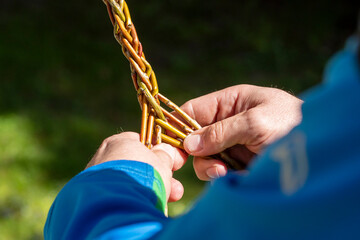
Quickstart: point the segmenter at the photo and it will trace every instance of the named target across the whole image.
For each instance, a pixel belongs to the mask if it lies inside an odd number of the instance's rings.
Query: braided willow
[[[164,142],[183,149],[183,141],[187,135],[202,127],[183,111],[174,103],[161,94],[160,94],[155,74],[149,62],[146,60],[142,45],[139,40],[133,23],[132,23],[128,7],[124,0],[103,0],[106,5],[109,16],[114,28],[114,36],[122,48],[123,53],[130,63],[131,75],[134,86],[137,92],[137,96],[142,112],[141,128],[140,137],[140,141],[150,149],[153,143],[157,144]],[[211,156],[223,160],[230,168],[237,169],[244,167],[229,157],[228,155],[223,152],[216,156]],[[178,114],[180,117],[186,121],[185,123],[162,107],[160,105],[160,101]],[[167,135],[168,132],[171,136]]]

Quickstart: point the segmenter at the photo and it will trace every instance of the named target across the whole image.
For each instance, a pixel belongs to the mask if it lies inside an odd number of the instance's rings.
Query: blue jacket
[[[166,218],[163,213],[165,202],[165,190],[159,174],[149,165],[134,161],[112,161],[89,168],[73,178],[59,193],[50,210],[44,231],[45,239],[175,239],[348,239],[360,239],[360,84],[359,65],[356,55],[356,39],[350,39],[345,49],[336,55],[328,64],[323,83],[304,94],[303,121],[286,136],[269,147],[263,155],[255,160],[246,176],[232,173],[217,180],[213,184],[187,213],[177,218]]]

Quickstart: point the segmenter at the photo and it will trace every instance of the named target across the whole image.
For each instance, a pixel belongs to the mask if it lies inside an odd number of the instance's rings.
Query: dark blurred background
[[[130,76],[129,65],[113,35],[105,6],[101,0],[94,1],[0,0],[0,231],[3,239],[42,239],[42,229],[48,209],[56,194],[71,177],[82,170],[103,139],[112,134],[123,131],[139,131],[140,112]],[[243,83],[277,87],[297,94],[320,82],[323,69],[327,59],[342,47],[347,37],[355,31],[359,3],[355,1],[305,1],[247,0],[243,1],[159,0],[127,0],[131,15],[147,57],[156,72],[161,92],[179,105],[192,98],[233,85]],[[182,201],[170,205],[170,213],[174,216],[184,211],[201,191],[203,184],[195,178],[189,158],[189,163],[177,175],[185,184],[185,195]]]

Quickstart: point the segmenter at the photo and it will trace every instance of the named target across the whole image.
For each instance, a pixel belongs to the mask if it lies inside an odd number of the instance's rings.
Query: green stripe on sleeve
[[[163,181],[159,173],[154,169],[154,177],[153,186],[152,188],[155,193],[157,197],[157,199],[156,208],[157,208],[162,211],[165,212],[166,204],[166,192]]]

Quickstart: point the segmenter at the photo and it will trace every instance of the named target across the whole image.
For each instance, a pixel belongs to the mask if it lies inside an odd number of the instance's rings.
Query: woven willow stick
[[[171,125],[167,122],[164,121],[160,119],[156,119],[156,123],[165,129],[171,132],[177,136],[179,138],[183,140],[186,138],[186,134],[183,133]]]
[[[161,109],[164,114],[169,120],[174,122],[175,123],[180,127],[188,134],[192,133],[194,130],[192,129],[187,125],[178,119],[172,114],[167,111],[167,110],[162,107],[161,108]]]
[[[187,135],[201,128],[199,124],[174,103],[164,96],[160,94],[156,77],[152,67],[145,57],[142,45],[139,40],[134,25],[131,20],[130,13],[127,4],[124,0],[102,0],[106,5],[110,20],[114,28],[114,37],[121,46],[124,55],[130,63],[131,77],[135,88],[142,113],[140,137],[140,141],[150,149],[153,144],[157,144],[164,142],[183,149],[183,141]],[[223,160],[231,168],[240,168],[237,163],[224,152],[210,157],[214,157]],[[160,101],[176,112],[187,124],[183,122],[178,118],[160,106]],[[178,138],[176,139],[167,135],[165,130]],[[175,124],[178,128],[175,127],[171,124]]]
[[[155,128],[155,134],[156,140],[156,144],[160,144],[162,141],[161,137],[162,131],[161,133],[162,129],[159,125],[156,125]]]
[[[155,119],[153,111],[152,113],[150,113],[148,121],[147,132],[147,136],[145,144],[148,148],[151,148],[152,144],[152,140],[154,127],[154,121]],[[159,120],[161,119],[156,119]]]
[[[177,147],[183,149],[184,149],[183,146],[182,142],[178,140],[173,138],[161,133],[161,138],[163,142],[170,144],[175,147]]]
[[[159,99],[169,107],[175,111],[184,119],[195,129],[197,130],[201,129],[201,128],[200,124],[199,124],[187,114],[182,110],[174,103],[168,99],[164,96],[159,93],[158,95]]]
[[[140,141],[144,144],[145,144],[145,140],[147,127],[148,117],[148,105],[145,99],[146,98],[143,98],[142,107],[142,117],[141,128]]]

